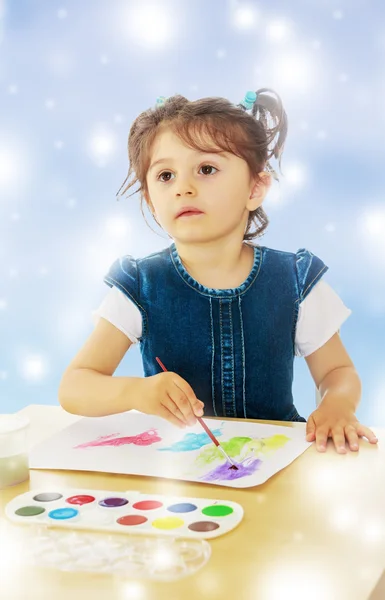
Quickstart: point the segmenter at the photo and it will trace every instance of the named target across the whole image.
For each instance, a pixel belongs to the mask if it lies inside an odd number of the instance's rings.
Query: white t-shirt
[[[307,356],[319,349],[339,330],[342,324],[350,315],[352,311],[346,307],[338,295],[324,280],[320,280],[300,304],[295,337],[295,356]],[[95,327],[100,317],[107,320],[128,337],[133,344],[137,344],[142,334],[142,318],[139,310],[132,300],[117,288],[113,286],[108,292],[98,309],[92,312],[92,319]]]

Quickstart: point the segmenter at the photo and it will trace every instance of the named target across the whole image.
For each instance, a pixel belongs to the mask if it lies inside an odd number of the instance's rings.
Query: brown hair
[[[234,154],[247,162],[252,179],[257,179],[260,172],[267,169],[277,181],[277,175],[268,160],[273,156],[279,160],[279,168],[287,132],[287,117],[280,98],[274,91],[267,88],[262,88],[256,91],[257,96],[249,114],[243,104],[234,105],[224,98],[212,97],[191,101],[180,95],[175,95],[167,99],[164,104],[144,111],[136,118],[131,127],[128,139],[128,154],[130,167],[126,178],[116,196],[122,195],[138,182],[141,186],[131,195],[141,191],[141,208],[143,216],[143,193],[148,193],[146,177],[150,162],[150,151],[155,138],[161,127],[168,126],[187,146],[202,152],[218,152],[218,148]],[[244,240],[250,240],[263,234],[268,224],[268,217],[261,206],[250,212]],[[216,147],[208,147],[206,134]],[[127,182],[134,173],[134,180]],[[256,230],[250,231],[254,224]],[[274,99],[269,93],[276,95]]]

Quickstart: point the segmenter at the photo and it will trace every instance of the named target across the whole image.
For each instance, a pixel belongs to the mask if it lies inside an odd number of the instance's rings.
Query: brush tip
[[[232,465],[228,468],[234,470],[238,470],[238,467],[236,465]]]

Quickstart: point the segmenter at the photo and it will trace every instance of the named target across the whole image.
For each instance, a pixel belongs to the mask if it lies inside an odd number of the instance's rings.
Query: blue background
[[[353,311],[341,334],[361,376],[364,394],[357,416],[368,425],[385,425],[384,393],[385,389],[385,225],[384,182],[385,10],[380,2],[370,2],[341,0],[338,5],[328,0],[257,3],[213,0],[140,2],[100,1],[0,1],[0,413],[14,412],[31,403],[57,404],[57,390],[63,371],[93,329],[91,316],[108,290],[102,278],[115,257],[128,253],[140,257],[168,245],[168,237],[147,217],[157,233],[152,232],[141,217],[138,195],[117,202],[115,195],[128,172],[127,139],[131,122],[141,112],[155,103],[157,96],[180,93],[192,100],[207,96],[223,96],[238,104],[248,90],[272,86],[281,96],[289,118],[289,134],[283,158],[281,184],[275,184],[265,204],[271,226],[259,243],[291,252],[305,246],[322,258],[330,268],[326,278]],[[306,418],[315,407],[314,385],[303,359],[296,359],[294,392],[297,409]],[[128,351],[116,374],[142,375],[139,348]]]

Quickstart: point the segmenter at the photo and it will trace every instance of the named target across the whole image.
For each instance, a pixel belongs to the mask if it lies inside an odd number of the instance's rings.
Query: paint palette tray
[[[166,536],[174,538],[207,539],[218,537],[234,529],[243,518],[243,508],[237,503],[229,501],[148,494],[135,491],[122,492],[73,488],[32,490],[17,496],[6,505],[5,514],[11,521],[24,524],[33,524],[48,527],[57,527],[74,530],[83,529],[106,532],[153,536]]]

